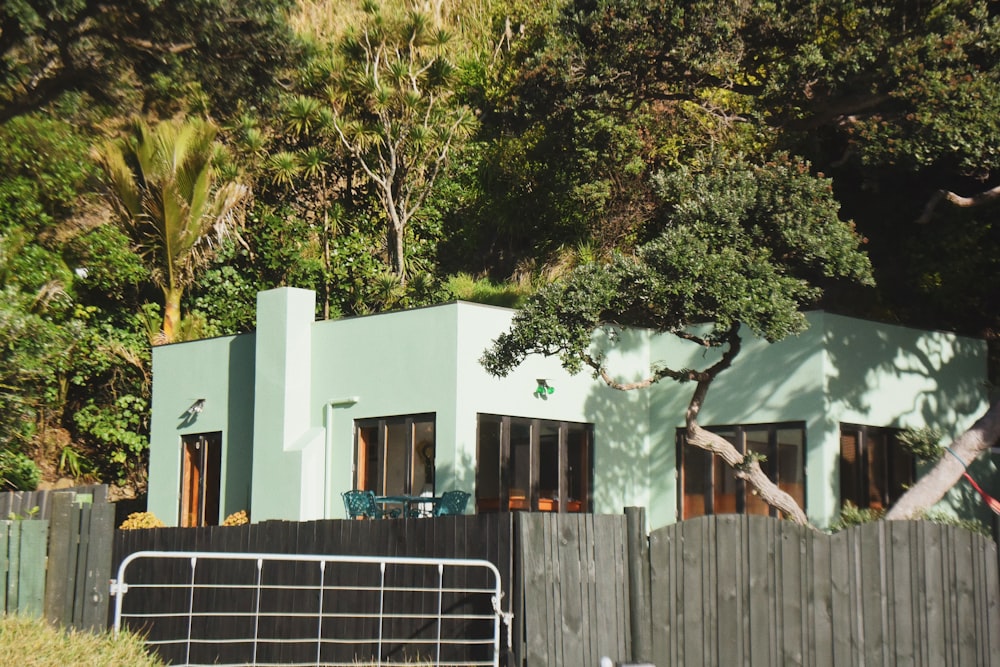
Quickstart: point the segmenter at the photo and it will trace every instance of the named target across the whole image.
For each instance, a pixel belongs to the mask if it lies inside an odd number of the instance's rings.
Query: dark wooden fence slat
[[[108,582],[112,575],[111,570],[112,548],[115,525],[115,504],[104,502],[95,502],[92,508],[89,548],[86,554],[86,570],[84,592],[83,613],[78,627],[92,631],[102,630],[106,628],[109,604]]]
[[[777,651],[773,628],[776,622],[775,598],[779,594],[776,578],[778,552],[774,534],[774,525],[762,517],[731,515],[732,525],[728,532],[734,532],[734,543],[731,559],[738,576],[739,591],[738,598],[730,603],[737,611],[739,621],[733,631],[736,637],[732,644],[739,652],[715,664],[734,664],[740,660],[741,654],[749,655],[751,661],[761,664],[773,664]],[[728,643],[726,634],[720,633],[718,640],[720,649]],[[725,524],[719,524],[720,532],[727,533]]]
[[[86,553],[89,547],[92,510],[91,504],[83,505],[74,502],[72,524],[77,527],[77,539],[75,545],[71,546],[71,557],[75,565],[75,575],[73,579],[72,597],[73,601],[72,622],[72,627],[79,627],[82,623],[84,600],[86,596],[85,588],[87,573]]]
[[[717,593],[707,599],[706,606],[714,610],[715,621],[704,620],[716,623],[717,632],[713,632],[716,656],[710,657],[710,664],[736,665],[743,648],[744,623],[750,620],[754,613],[752,608],[747,612],[741,605],[748,598],[743,590],[746,564],[744,558],[743,540],[746,534],[746,524],[738,515],[730,515],[715,524],[714,536],[716,554],[707,551],[706,556],[719,555],[724,561],[716,569],[717,575],[715,581]],[[750,596],[751,601],[758,600],[766,604],[767,596],[756,597]],[[726,637],[727,641],[722,641],[722,637]]]
[[[0,612],[6,613],[7,609],[7,589],[5,583],[9,574],[9,553],[11,521],[3,520],[0,523]]]
[[[650,662],[653,658],[653,641],[650,581],[650,572],[651,568],[649,542],[646,536],[646,514],[644,508],[628,506],[625,510],[626,524],[626,573],[628,577],[628,591],[631,646],[630,659],[637,662]]]
[[[19,582],[19,593],[17,609],[19,614],[31,616],[42,616],[44,609],[47,540],[48,536],[49,521],[35,521],[19,522],[21,531]]]
[[[16,611],[18,603],[19,595],[20,549],[20,540],[22,521],[15,520],[10,523],[8,534],[8,575],[6,588],[7,608],[12,611]]]
[[[72,539],[71,521],[72,517],[72,496],[68,494],[58,494],[52,498],[50,529],[50,548],[46,590],[45,609],[46,618],[57,625],[68,626],[72,620],[72,597],[70,593],[72,589],[67,586],[71,567],[75,568],[75,562],[70,559],[71,549],[75,549],[75,543]]]

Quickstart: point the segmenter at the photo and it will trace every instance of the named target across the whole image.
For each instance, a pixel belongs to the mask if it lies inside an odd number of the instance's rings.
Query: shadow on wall
[[[956,338],[941,333],[902,329],[903,335],[891,338],[880,331],[871,336],[864,330],[853,331],[838,325],[828,330],[827,349],[833,366],[838,372],[829,379],[831,395],[838,396],[846,407],[862,412],[871,409],[869,398],[877,394],[878,388],[869,386],[883,377],[886,383],[903,384],[916,388],[912,402],[896,411],[885,425],[905,424],[912,426],[935,425],[945,432],[944,445],[961,432],[955,423],[960,417],[972,422],[981,416],[983,403],[988,397],[981,375],[975,375],[977,354],[981,364],[986,364],[980,341],[964,337]],[[976,491],[963,479],[947,494],[948,503],[963,516],[975,516],[987,526],[993,526],[995,518]],[[969,473],[991,495],[996,496],[1000,491],[996,462],[986,455],[970,465]],[[921,473],[934,463],[921,464]]]
[[[243,334],[234,337],[230,344],[230,361],[229,365],[227,419],[226,481],[223,515],[243,509],[250,511],[252,488],[254,403],[256,334]]]
[[[596,486],[600,502],[621,502],[621,497],[630,498],[634,488],[668,489],[673,482],[677,462],[676,429],[685,423],[685,413],[695,388],[694,383],[663,380],[651,387],[622,392],[606,386],[603,381],[596,379],[585,406],[588,420],[601,423],[614,440],[609,455],[599,455],[609,451],[604,444],[595,463]],[[775,411],[796,416],[788,419],[806,420],[816,416],[822,405],[821,398],[797,385],[803,381],[803,376],[792,373],[817,352],[806,340],[794,345],[795,339],[775,345],[750,346],[745,336],[744,347],[730,368],[721,373],[708,392],[700,422],[705,425],[767,422]],[[707,368],[714,361],[700,348],[686,343],[675,356],[651,360],[675,368]],[[638,351],[638,343],[630,344],[628,339],[619,338],[615,349],[624,354]],[[786,372],[774,372],[775,364],[768,361],[766,356],[780,354],[781,367]],[[649,436],[651,450],[647,459],[641,447],[640,439]],[[609,367],[612,376],[622,380],[636,380],[640,377],[617,377],[614,367]],[[637,416],[647,415],[648,410],[648,434],[646,421],[637,422]],[[646,484],[638,478],[647,471],[649,476]],[[768,372],[757,372],[755,368],[766,368]],[[668,333],[660,336],[672,338]]]
[[[830,392],[850,408],[864,412],[872,407],[866,399],[871,384],[879,375],[924,388],[916,393],[912,404],[894,418],[910,418],[914,423],[945,424],[952,423],[957,415],[975,415],[984,397],[985,388],[980,378],[968,375],[974,370],[973,356],[981,353],[981,342],[967,338],[954,338],[940,333],[903,330],[905,334],[891,339],[881,331],[869,336],[863,331],[845,331],[844,326],[829,331],[826,343],[829,356],[837,373],[830,378]]]

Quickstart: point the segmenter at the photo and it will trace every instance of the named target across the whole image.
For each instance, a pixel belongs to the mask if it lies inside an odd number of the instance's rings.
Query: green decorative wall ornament
[[[545,397],[554,393],[555,389],[550,383],[551,381],[547,379],[536,379],[537,387],[534,393],[541,397]]]

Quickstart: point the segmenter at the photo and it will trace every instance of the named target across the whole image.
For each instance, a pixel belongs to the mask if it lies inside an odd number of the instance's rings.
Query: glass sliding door
[[[681,482],[679,491],[680,517],[686,519],[704,515],[732,513],[776,516],[777,512],[761,499],[744,480],[737,478],[735,471],[720,458],[703,449],[688,445],[684,429],[678,429],[676,441]],[[758,456],[761,469],[778,487],[787,492],[803,507],[805,499],[805,473],[804,462],[805,428],[802,423],[707,427],[710,431],[726,439],[743,455],[752,454]]]
[[[476,506],[479,512],[510,511],[585,512],[591,511],[593,468],[593,425],[485,414],[479,414],[478,428]]]
[[[422,414],[359,420],[355,424],[356,453],[355,460],[355,488],[374,491],[378,495],[387,496],[433,494],[434,487],[435,426],[433,414]]]

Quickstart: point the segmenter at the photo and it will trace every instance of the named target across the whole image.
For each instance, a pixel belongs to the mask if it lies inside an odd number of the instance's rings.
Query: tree
[[[843,213],[864,231],[878,287],[864,292],[851,288],[828,291],[824,306],[851,313],[926,327],[946,328],[995,339],[1000,326],[1000,293],[994,288],[1000,276],[1000,237],[996,223],[1000,147],[1000,14],[984,0],[950,0],[944,3],[876,2],[829,0],[774,4],[748,3],[570,0],[546,32],[528,32],[515,56],[505,117],[528,118],[572,112],[574,120],[590,113],[613,119],[642,119],[638,135],[646,138],[635,156],[652,172],[659,165],[688,164],[692,152],[709,142],[763,157],[780,147],[829,177]],[[995,406],[955,445],[966,462],[997,439]],[[953,456],[939,463],[946,471],[917,486],[925,509],[960,478],[961,467]],[[570,174],[572,187],[600,183],[589,174]],[[568,156],[588,145],[568,131]],[[926,492],[933,479],[939,480],[933,493]]]
[[[387,220],[387,253],[392,270],[402,284],[406,283],[405,239],[410,222],[420,211],[455,144],[470,134],[474,124],[473,112],[456,102],[453,88],[455,67],[447,50],[450,36],[444,29],[435,27],[429,17],[414,10],[398,15],[387,14],[372,3],[366,7],[368,15],[360,28],[349,32],[337,45],[338,69],[330,87],[331,99],[335,113],[334,127],[341,142],[370,181]]]
[[[661,202],[658,233],[631,256],[619,256],[608,265],[586,264],[538,292],[515,316],[511,330],[500,336],[482,358],[487,371],[505,376],[529,354],[558,355],[567,369],[575,372],[588,365],[607,385],[620,390],[638,390],[663,380],[696,384],[685,416],[689,443],[718,455],[757,491],[761,498],[798,523],[808,523],[803,509],[765,475],[753,455],[742,456],[728,441],[700,427],[696,419],[712,382],[739,354],[743,327],[771,343],[802,330],[806,322],[799,309],[819,297],[824,282],[837,277],[871,284],[870,263],[860,250],[861,240],[851,225],[840,220],[828,181],[809,176],[808,166],[780,154],[767,164],[754,164],[741,157],[705,156],[701,165],[658,174],[655,187]],[[614,344],[613,330],[595,343],[595,331],[619,326],[645,327],[717,351],[702,368],[683,368],[663,360],[641,381],[620,382],[606,366],[607,347]]]
[[[197,270],[214,254],[218,240],[232,233],[239,222],[240,208],[250,195],[248,189],[234,180],[216,185],[212,165],[217,130],[212,124],[198,120],[164,121],[152,127],[141,121],[134,122],[129,136],[123,140],[106,144],[98,149],[97,156],[110,187],[110,197],[124,231],[131,237],[136,250],[150,266],[152,279],[164,294],[162,342],[174,341],[181,319],[181,298],[186,288],[192,284]]]
[[[256,100],[271,90],[274,73],[293,61],[298,51],[285,17],[292,3],[287,0],[278,1],[185,0],[167,3],[156,0],[134,0],[112,4],[101,0],[17,0],[0,4],[0,122],[44,107],[71,91],[85,93],[98,103],[116,106],[138,91],[145,105],[178,99],[177,92],[189,84],[197,87],[221,109],[233,107],[238,100]]]

